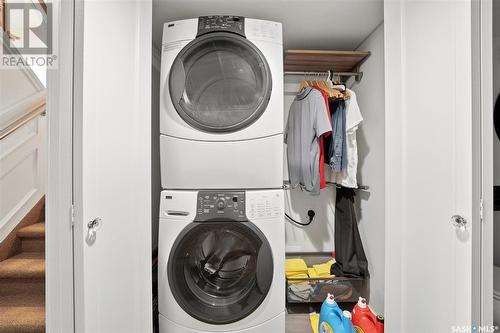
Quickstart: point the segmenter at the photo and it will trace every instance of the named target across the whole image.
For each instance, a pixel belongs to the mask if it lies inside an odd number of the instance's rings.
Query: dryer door
[[[178,55],[174,61],[169,76],[169,89],[170,97],[174,106],[181,118],[193,127],[203,131],[215,133],[225,133],[237,131],[248,126],[258,119],[266,108],[271,94],[272,82],[270,70],[267,62],[258,48],[245,38],[234,33],[222,32],[216,32],[203,35],[197,38],[187,45]]]
[[[168,279],[170,288],[178,304],[191,316],[201,321],[212,324],[226,324],[238,321],[252,313],[262,303],[270,289],[273,277],[273,260],[270,245],[261,231],[252,222],[195,222],[187,226],[181,233],[173,245],[168,264]]]

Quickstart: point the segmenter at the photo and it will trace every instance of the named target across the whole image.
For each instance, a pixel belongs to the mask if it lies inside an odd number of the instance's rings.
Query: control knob
[[[224,198],[221,198],[216,201],[216,207],[219,209],[217,210],[222,210],[226,207],[226,203]]]

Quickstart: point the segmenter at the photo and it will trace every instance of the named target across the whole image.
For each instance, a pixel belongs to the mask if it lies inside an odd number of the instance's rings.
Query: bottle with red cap
[[[358,303],[355,306],[352,313],[352,322],[355,328],[358,333],[384,333],[384,320],[383,316],[375,314],[368,305],[365,298],[359,297]]]

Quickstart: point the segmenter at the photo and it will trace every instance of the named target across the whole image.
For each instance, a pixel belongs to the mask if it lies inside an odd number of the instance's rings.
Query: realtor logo
[[[1,0],[0,8],[3,12],[2,28],[3,28],[2,38],[4,38],[3,47],[3,54],[40,55],[52,55],[52,4],[44,2],[38,5],[33,2],[19,3],[5,2]]]

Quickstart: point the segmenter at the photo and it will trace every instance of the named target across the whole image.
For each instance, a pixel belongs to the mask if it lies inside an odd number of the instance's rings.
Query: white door
[[[141,0],[117,1],[98,1],[84,0],[77,2],[75,21],[75,152],[74,156],[75,178],[74,186],[76,219],[75,226],[75,332],[152,332],[151,231],[151,92],[151,1]],[[89,233],[88,223],[96,218],[100,218],[99,227],[95,234]]]
[[[452,0],[440,1],[402,0],[385,2],[386,112],[386,217],[386,332],[421,333],[464,332],[479,323],[473,314],[477,295],[473,290],[477,272],[473,270],[473,247],[476,228],[481,222],[479,213],[480,193],[477,189],[479,182],[480,154],[476,155],[481,145],[476,145],[480,133],[477,129],[477,113],[481,111],[473,104],[472,43],[476,37],[472,31],[472,0]],[[453,225],[453,215],[461,216],[467,223],[464,228]]]

